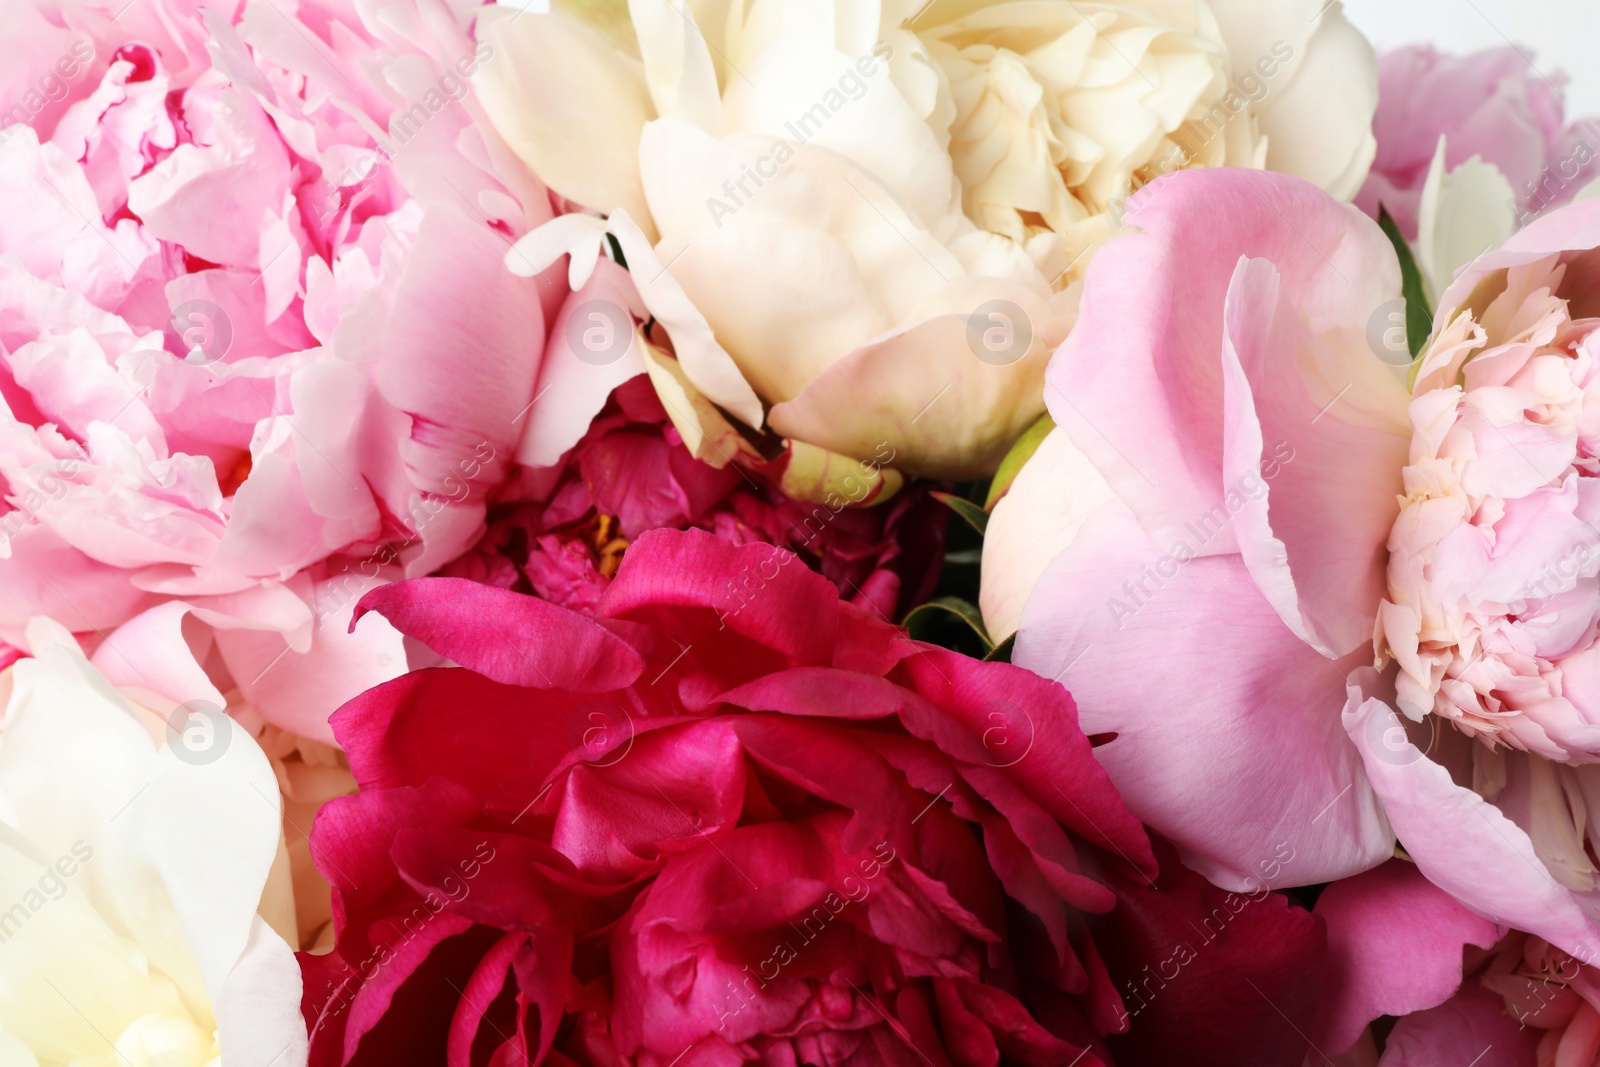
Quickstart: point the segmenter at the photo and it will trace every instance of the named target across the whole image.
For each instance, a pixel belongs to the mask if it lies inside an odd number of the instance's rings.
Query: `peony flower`
[[[158,1064],[180,1067],[303,1065],[308,1041],[297,1008],[302,983],[292,955],[293,905],[274,866],[281,847],[279,798],[272,770],[262,751],[244,731],[180,716],[181,709],[137,703],[114,688],[87,662],[66,630],[42,618],[29,625],[24,638],[33,655],[1,675],[8,697],[0,748],[0,1056],[15,1064]],[[282,927],[268,924],[275,915],[288,918]]]
[[[1593,1067],[1600,1062],[1600,985],[1593,966],[1583,963],[1539,938],[1514,931],[1490,951],[1470,954],[1459,991],[1438,1006],[1398,1020],[1381,1063],[1386,1067],[1414,1067],[1441,1062],[1470,1047],[1477,1051],[1494,1046],[1496,1067]]]
[[[1600,150],[1600,126],[1593,119],[1563,125],[1563,75],[1550,80],[1532,69],[1526,51],[1510,46],[1464,57],[1442,56],[1427,47],[1403,48],[1384,56],[1381,64],[1377,161],[1355,202],[1376,219],[1382,206],[1414,245],[1429,305],[1435,304],[1460,269],[1487,250],[1497,247],[1540,212],[1574,199],[1594,173],[1593,161]]]
[[[1317,913],[1327,924],[1337,996],[1325,1000],[1312,1043],[1336,1048],[1380,1014],[1398,1017],[1391,1028],[1381,1027],[1381,1054],[1370,1032],[1361,1037],[1370,1061],[1386,1067],[1413,1067],[1478,1059],[1495,1067],[1591,1067],[1600,1061],[1600,991],[1592,961],[1574,957],[1541,938],[1494,925],[1468,912],[1425,880],[1409,863],[1396,859],[1375,870],[1329,887],[1317,900]]]
[[[124,6],[72,0],[47,20],[28,4],[9,4],[8,39],[29,41],[7,71],[18,104],[0,115],[0,165],[8,208],[1,212],[0,467],[7,489],[0,525],[0,640],[16,645],[28,618],[47,613],[94,640],[96,664],[117,684],[143,684],[128,664],[156,672],[167,697],[214,701],[233,684],[272,723],[328,741],[325,717],[344,699],[407,668],[400,636],[380,624],[353,639],[343,632],[363,586],[430,571],[464,551],[481,533],[489,493],[503,482],[528,433],[530,403],[569,356],[566,336],[545,330],[569,295],[558,279],[517,279],[501,267],[508,242],[554,215],[546,192],[478,118],[470,87],[496,58],[491,46],[473,41],[466,8],[442,18],[407,3],[374,9],[340,0],[281,12],[268,3],[199,8],[183,0],[150,0]],[[538,411],[541,439],[569,448],[604,401],[564,385]],[[617,285],[617,271],[595,273],[595,290]]]
[[[340,710],[333,723],[362,789],[323,808],[312,835],[319,864],[333,884],[337,945],[329,956],[302,956],[314,1065],[388,1057],[538,1060],[554,1049],[581,1064],[774,1061],[918,1062],[918,1055],[1028,1063],[1107,1062],[1102,1035],[1126,1028],[1127,1014],[1084,920],[1117,901],[1100,870],[1147,882],[1156,871],[1148,840],[1108,787],[1063,691],[1020,670],[925,646],[850,604],[792,554],[767,545],[735,546],[705,531],[653,531],[636,540],[590,618],[534,598],[454,578],[421,579],[376,590],[361,605],[465,668],[422,670],[375,689]]]
[[[1373,122],[1378,146],[1372,169],[1354,202],[1375,218],[1381,202],[1408,238],[1417,238],[1421,204],[1440,139],[1445,141],[1444,165],[1452,171],[1475,159],[1499,172],[1507,199],[1485,206],[1518,221],[1569,201],[1591,176],[1592,162],[1600,151],[1600,126],[1593,121],[1564,122],[1564,75],[1547,78],[1535,70],[1525,49],[1511,45],[1465,56],[1442,55],[1429,46],[1402,47],[1380,57],[1378,108]]]
[[[807,504],[785,498],[764,475],[727,465],[719,470],[692,458],[646,378],[627,381],[561,465],[556,486],[525,502],[519,487],[492,507],[489,530],[479,545],[439,573],[533,594],[575,611],[594,612],[628,545],[650,529],[699,527],[736,545],[764,541],[794,550],[833,582],[847,600],[887,619],[898,619],[931,596],[942,564],[948,509],[931,498],[925,486],[910,490],[879,508],[852,508],[853,499],[868,493],[869,475],[840,481],[841,495],[832,502]]]
[[[1550,214],[1467,268],[1444,294],[1431,338],[1407,375],[1374,333],[1399,291],[1395,258],[1371,221],[1300,182],[1264,174],[1173,175],[1136,201],[1138,233],[1106,247],[1089,275],[1081,323],[1051,368],[1056,461],[998,505],[985,554],[1030,554],[1033,499],[1050,515],[1065,495],[1079,502],[1081,521],[1045,537],[1055,557],[1009,568],[1009,581],[1034,580],[1031,596],[996,589],[987,601],[993,633],[1016,621],[1000,614],[1024,599],[1014,661],[1070,685],[1089,733],[1116,736],[1095,751],[1138,816],[1180,846],[1186,862],[1221,886],[1237,888],[1276,840],[1292,840],[1301,856],[1292,877],[1307,884],[1350,876],[1383,862],[1398,839],[1423,875],[1479,916],[1538,936],[1575,955],[1600,950],[1600,894],[1586,805],[1600,741],[1600,694],[1592,668],[1600,625],[1600,540],[1593,522],[1597,379],[1593,273],[1600,209],[1587,201]]]
[[[1120,201],[1148,179],[1173,168],[1264,165],[1312,178],[1343,198],[1355,193],[1371,158],[1376,62],[1335,4],[1222,2],[1173,5],[1138,0],[944,5],[846,3],[822,17],[801,16],[776,0],[679,6],[651,0],[630,4],[626,20],[595,4],[587,21],[566,11],[505,13],[485,26],[485,39],[510,60],[484,70],[483,103],[507,142],[565,198],[609,218],[567,217],[527,235],[507,262],[514,271],[538,271],[570,252],[572,283],[582,285],[608,232],[617,243],[674,358],[668,410],[700,454],[697,403],[718,408],[749,432],[767,430],[816,466],[866,460],[892,446],[896,472],[959,479],[992,472],[1014,439],[1039,416],[1044,364],[1073,322],[1078,280],[1092,250],[1120,226]],[[712,432],[725,463],[743,448],[739,432]]]

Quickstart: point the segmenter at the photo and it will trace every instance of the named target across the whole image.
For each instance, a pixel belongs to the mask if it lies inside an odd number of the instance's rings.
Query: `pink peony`
[[[1471,914],[1426,881],[1410,863],[1396,859],[1371,872],[1335,884],[1323,892],[1315,909],[1327,924],[1333,985],[1340,993],[1325,999],[1311,1039],[1325,1047],[1341,1047],[1380,1016],[1398,1017],[1392,1026],[1377,1025],[1360,1043],[1371,1048],[1370,1062],[1385,1067],[1431,1067],[1438,1064],[1475,1062],[1493,1067],[1596,1067],[1600,1062],[1600,975],[1594,959],[1575,957],[1539,937],[1499,927]]]
[[[1465,977],[1457,993],[1438,1007],[1398,1020],[1381,1063],[1385,1067],[1425,1067],[1493,1047],[1492,1067],[1597,1067],[1600,1063],[1600,972],[1540,938],[1513,932],[1489,952],[1469,953]]]
[[[1303,183],[1270,175],[1207,173],[1168,178],[1137,200],[1136,233],[1107,247],[1090,272],[1079,326],[1052,366],[1049,400],[1071,462],[1058,462],[997,507],[986,552],[1028,553],[1030,514],[1069,494],[1083,514],[1047,538],[1055,547],[1022,611],[1015,660],[1072,688],[1088,732],[1116,736],[1096,752],[1136,814],[1180,846],[1187,862],[1222,886],[1238,887],[1280,839],[1294,841],[1299,857],[1287,876],[1303,884],[1348,877],[1385,861],[1398,839],[1423,875],[1480,917],[1542,937],[1574,955],[1600,953],[1600,869],[1594,860],[1600,801],[1600,599],[1598,322],[1600,205],[1584,201],[1540,220],[1467,268],[1444,294],[1432,338],[1407,375],[1375,333],[1399,293],[1395,258],[1373,222]]]
[[[893,621],[932,595],[943,558],[948,509],[932,499],[925,485],[907,488],[887,503],[867,508],[850,507],[848,478],[834,503],[805,503],[788,499],[760,474],[729,464],[718,470],[692,458],[646,377],[626,382],[561,465],[527,480],[546,481],[554,473],[559,481],[535,502],[519,502],[520,486],[492,507],[489,531],[474,549],[439,572],[525,592],[584,613],[594,612],[629,543],[651,529],[699,527],[737,545],[760,541],[791,548],[833,581],[848,601]],[[857,496],[868,493],[868,478],[859,476],[853,483]]]
[[[1149,841],[1109,788],[1063,690],[1024,671],[922,645],[849,602],[789,552],[767,545],[735,546],[705,531],[652,531],[632,544],[589,618],[535,598],[446,577],[377,589],[362,604],[467,669],[424,669],[368,692],[333,717],[361,791],[324,807],[313,831],[313,855],[334,886],[335,950],[302,957],[314,1065],[407,1061],[663,1067],[673,1063],[1138,1064],[1181,1047],[1191,1063],[1232,1067],[1297,1061],[1320,985],[1321,922],[1260,884],[1249,895],[1217,891],[1167,857],[1158,876]],[[1249,982],[1272,989],[1279,1008],[1249,993]]]
[[[114,682],[217,703],[232,684],[270,721],[328,739],[324,718],[342,700],[407,668],[400,635],[378,624],[350,638],[343,633],[355,601],[372,583],[431,571],[470,546],[482,530],[487,499],[516,458],[547,371],[567,358],[565,335],[545,328],[569,296],[560,278],[516,278],[502,267],[509,241],[553,217],[549,196],[479,118],[470,85],[494,51],[473,41],[470,9],[403,3],[374,8],[348,1],[198,5],[181,0],[110,4],[71,0],[46,18],[28,3],[7,14],[9,111],[0,111],[0,253],[0,467],[8,510],[0,518],[0,639],[15,644],[28,617],[48,613],[98,645],[94,661]],[[572,444],[604,398],[552,395],[538,412],[542,435]],[[611,263],[590,284],[609,291],[623,285]]]
[[[1476,157],[1500,170],[1513,189],[1517,201],[1506,208],[1521,218],[1567,202],[1594,174],[1593,162],[1600,153],[1600,125],[1592,120],[1564,124],[1563,75],[1551,81],[1534,69],[1524,49],[1508,46],[1461,57],[1442,55],[1426,45],[1400,48],[1380,57],[1379,102],[1374,121],[1378,155],[1355,203],[1375,218],[1381,202],[1409,238],[1416,238],[1423,189],[1441,136],[1446,139],[1445,165],[1453,169]]]
[[[376,589],[362,605],[468,669],[420,670],[361,696],[333,719],[362,791],[324,807],[313,832],[313,853],[333,886],[337,944],[332,956],[304,956],[313,1064],[341,1064],[403,1048],[411,1058],[464,1063],[467,1048],[534,1063],[553,1045],[584,1064],[694,1062],[920,1062],[916,1051],[948,1048],[966,1063],[997,1054],[1022,1063],[1100,1062],[1101,1035],[1126,1027],[1126,1015],[1083,919],[1112,908],[1116,895],[1086,869],[1130,862],[1129,877],[1154,874],[1150,845],[1094,763],[1065,693],[1021,670],[923,646],[851,604],[789,553],[764,544],[736,547],[704,531],[650,532],[637,540],[590,618],[531,597],[446,577]],[[748,601],[734,603],[721,591],[749,574],[760,584]]]

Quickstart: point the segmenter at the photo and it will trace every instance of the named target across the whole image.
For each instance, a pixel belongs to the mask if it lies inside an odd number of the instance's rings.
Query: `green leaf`
[[[984,506],[986,511],[992,510],[996,503],[1011,487],[1022,468],[1035,453],[1045,438],[1056,425],[1047,413],[1027,429],[1003,459],[991,483]]]
[[[1409,351],[1414,359],[1419,354],[1431,331],[1433,316],[1425,295],[1421,274],[1411,249],[1392,218],[1380,202],[1379,213],[1379,225],[1394,247],[1399,260],[1402,278],[1402,294],[1406,302],[1407,339]]]
[[[1012,634],[998,644],[984,657],[986,662],[998,662],[1011,663],[1016,634]]]
[[[931,496],[948,507],[968,523],[980,535],[984,535],[989,516],[985,510],[974,503],[949,493],[935,492]]]
[[[903,624],[915,638],[921,639],[941,619],[952,615],[968,626],[979,639],[986,654],[992,652],[995,646],[988,634],[979,609],[971,603],[958,597],[945,596],[937,598],[914,609],[906,617]]]

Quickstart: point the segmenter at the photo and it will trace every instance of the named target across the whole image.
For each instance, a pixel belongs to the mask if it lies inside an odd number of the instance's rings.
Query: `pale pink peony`
[[[1516,203],[1504,205],[1508,213],[1532,215],[1567,202],[1594,174],[1593,162],[1600,153],[1600,125],[1592,120],[1567,122],[1564,115],[1564,74],[1547,79],[1532,64],[1525,49],[1510,45],[1464,56],[1443,55],[1424,45],[1399,48],[1380,57],[1379,100],[1374,125],[1378,155],[1355,202],[1375,218],[1381,202],[1408,237],[1415,238],[1424,189],[1440,137],[1446,140],[1445,165],[1453,170],[1475,157],[1496,168],[1510,184]]]
[[[1134,234],[1107,245],[1089,271],[1079,327],[1052,364],[1047,399],[1060,429],[1040,452],[1051,465],[1018,483],[996,509],[985,548],[989,574],[1033,586],[985,591],[992,632],[1006,633],[1023,599],[1014,660],[1071,689],[1088,733],[1113,737],[1095,750],[1133,810],[1219,885],[1240,889],[1283,840],[1299,857],[1284,878],[1301,885],[1352,876],[1385,862],[1398,841],[1423,876],[1481,918],[1543,938],[1580,958],[1600,958],[1600,484],[1600,408],[1590,401],[1600,346],[1600,204],[1588,200],[1551,213],[1464,269],[1443,295],[1431,340],[1413,366],[1397,366],[1381,335],[1399,295],[1395,257],[1372,221],[1305,184],[1273,175],[1219,172],[1173,175],[1134,201]],[[1042,536],[1029,527],[1035,516],[1057,516]]]
[[[1378,615],[1377,651],[1399,663],[1396,692],[1399,709],[1415,720],[1431,710],[1492,747],[1525,752],[1566,764],[1600,762],[1600,545],[1600,335],[1600,320],[1574,318],[1568,299],[1558,295],[1571,268],[1553,254],[1510,268],[1480,300],[1481,310],[1465,307],[1449,321],[1421,358],[1410,412],[1413,433],[1400,513],[1389,539],[1388,592]]]
[[[340,1],[193,4],[183,0],[3,7],[8,48],[0,115],[0,474],[9,511],[0,515],[0,638],[15,644],[28,617],[47,613],[98,646],[94,662],[116,682],[220,704],[232,685],[270,721],[331,741],[324,719],[342,700],[407,669],[402,637],[381,625],[346,635],[351,607],[372,584],[431,571],[470,546],[482,530],[487,496],[506,476],[533,422],[556,453],[577,440],[611,385],[573,387],[572,375],[530,415],[530,405],[570,357],[562,331],[545,329],[570,295],[562,277],[516,278],[502,267],[509,242],[553,216],[549,195],[481,120],[470,87],[494,49],[474,42],[470,6]],[[589,286],[612,293],[622,285],[616,264],[603,264]]]
[[[1600,1063],[1600,974],[1593,956],[1575,956],[1540,937],[1495,926],[1469,913],[1424,880],[1410,863],[1396,859],[1373,871],[1335,884],[1320,894],[1315,911],[1328,927],[1331,995],[1324,998],[1308,1036],[1316,1049],[1343,1048],[1362,1035],[1343,1063],[1364,1062],[1382,1067],[1434,1067],[1441,1064],[1474,1064],[1478,1067],[1597,1067]],[[1392,1026],[1373,1026],[1383,1045],[1380,1058],[1367,1024],[1385,1015],[1398,1018]]]

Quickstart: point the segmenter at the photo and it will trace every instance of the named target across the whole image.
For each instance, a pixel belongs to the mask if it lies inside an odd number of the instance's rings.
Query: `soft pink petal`
[[[1440,1005],[1462,985],[1463,946],[1493,947],[1504,929],[1470,912],[1427,880],[1414,864],[1395,858],[1382,866],[1330,885],[1318,898],[1315,911],[1328,925],[1328,952],[1326,982],[1311,1036],[1312,1044],[1327,1052],[1341,1052],[1353,1046],[1370,1022],[1382,1015],[1400,1016]]]
[[[1600,243],[1600,199],[1575,203],[1547,214],[1509,238],[1501,247],[1478,258],[1464,268],[1440,298],[1438,308],[1442,317],[1466,302],[1479,283],[1494,272],[1535,262],[1556,253],[1580,253],[1568,268],[1567,288],[1576,293],[1593,292],[1598,265],[1593,251]],[[1573,316],[1593,315],[1599,309],[1580,300],[1572,308]],[[1576,278],[1584,279],[1580,284],[1573,284]]]
[[[644,312],[626,271],[610,260],[600,260],[587,284],[568,298],[551,325],[531,406],[516,422],[522,436],[515,455],[520,464],[538,467],[552,466],[577,443],[606,402],[614,388],[645,370],[638,341],[617,328],[633,329],[632,316]],[[601,330],[590,338],[607,343],[585,346],[585,330]]]
[[[1046,401],[1052,414],[1161,545],[1170,542],[1224,499],[1222,356],[1225,296],[1240,257],[1268,258],[1280,273],[1285,299],[1297,309],[1312,336],[1342,329],[1347,344],[1357,344],[1374,309],[1400,294],[1398,268],[1391,247],[1373,222],[1309,184],[1279,174],[1229,169],[1184,171],[1156,180],[1130,202],[1126,222],[1138,231],[1100,248],[1085,284],[1080,318],[1047,374]],[[1231,530],[1205,545],[1205,554],[1237,551]],[[1262,410],[1280,401],[1276,392],[1255,399]],[[1330,382],[1336,393],[1346,382]]]
[[[190,605],[181,601],[170,601],[145,612],[121,626],[103,642],[91,661],[114,685],[152,690],[179,702],[203,701],[220,711],[228,703],[201,667],[200,658],[185,636],[184,621],[190,614]]]
[[[1583,953],[1600,933],[1600,898],[1595,894],[1579,894],[1560,885],[1539,858],[1527,833],[1474,791],[1454,783],[1448,770],[1405,739],[1397,714],[1381,699],[1363,696],[1362,686],[1353,681],[1342,720],[1367,769],[1367,774],[1400,841],[1423,875],[1472,911],[1502,925],[1531,932],[1573,953]]]
[[[402,634],[378,619],[352,633],[348,632],[355,602],[327,582],[314,589],[312,609],[316,619],[309,651],[292,651],[281,634],[260,630],[218,630],[216,640],[222,656],[246,700],[267,720],[290,731],[321,740],[333,740],[326,720],[341,704],[365,690],[406,672],[408,665]]]
[[[1126,509],[1112,504],[1088,520],[1071,546],[1051,563],[1025,610],[1013,661],[1066,686],[1074,695],[1084,733],[1118,735],[1094,750],[1133,813],[1181,848],[1186,863],[1219,885],[1244,891],[1260,888],[1260,863],[1286,841],[1295,851],[1276,884],[1308,884],[1356,874],[1391,855],[1393,838],[1362,767],[1337,721],[1345,683],[1341,670],[1295,637],[1257,591],[1239,556],[1205,557],[1183,563],[1155,546]]]
[[[1541,1031],[1524,1027],[1506,1013],[1503,999],[1475,982],[1467,984],[1458,995],[1437,1007],[1401,1018],[1389,1035],[1379,1067],[1439,1067],[1456,1064],[1474,1067],[1533,1067]]]
[[[1310,334],[1276,267],[1266,259],[1241,260],[1228,291],[1222,358],[1224,386],[1223,508],[1229,514],[1244,560],[1259,588],[1294,632],[1329,657],[1344,656],[1371,642],[1376,608],[1386,591],[1384,550],[1403,490],[1400,473],[1408,458],[1407,396],[1400,379],[1368,352],[1357,352],[1363,367],[1335,355],[1336,346]],[[1340,405],[1364,405],[1360,415]]]

